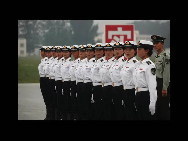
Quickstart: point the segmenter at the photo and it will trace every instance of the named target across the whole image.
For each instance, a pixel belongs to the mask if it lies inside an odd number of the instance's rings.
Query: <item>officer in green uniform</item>
[[[169,105],[170,99],[169,93],[170,89],[170,54],[165,51],[164,46],[164,40],[167,39],[163,37],[158,35],[152,35],[151,38],[154,45],[154,49],[156,50],[157,54],[155,57],[155,61],[154,62],[156,66],[157,86],[157,96],[158,96],[156,104],[156,118],[160,120],[169,120],[170,118],[170,109]]]

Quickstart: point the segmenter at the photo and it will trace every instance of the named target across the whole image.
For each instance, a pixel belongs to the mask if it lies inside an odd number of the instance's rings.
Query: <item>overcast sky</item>
[[[98,24],[99,27],[98,32],[99,33],[103,32],[103,28],[105,24],[134,24],[135,21],[143,21],[141,20],[94,20],[94,24]],[[148,21],[156,22],[160,22],[160,23],[169,21],[171,20],[150,20]]]

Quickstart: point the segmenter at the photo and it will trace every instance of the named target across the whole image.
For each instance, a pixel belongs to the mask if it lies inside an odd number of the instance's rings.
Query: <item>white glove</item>
[[[155,112],[155,103],[151,102],[153,103],[150,103],[149,108],[150,111],[151,113],[152,116]]]

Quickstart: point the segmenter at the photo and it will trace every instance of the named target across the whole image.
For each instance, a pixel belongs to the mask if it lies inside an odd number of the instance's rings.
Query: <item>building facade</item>
[[[18,38],[18,57],[26,57],[27,56],[26,47],[26,39],[24,38]]]

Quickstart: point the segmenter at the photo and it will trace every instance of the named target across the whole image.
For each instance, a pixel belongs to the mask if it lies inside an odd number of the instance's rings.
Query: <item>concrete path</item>
[[[39,83],[18,83],[18,120],[43,120],[45,117],[46,109],[45,111],[45,106],[42,95],[40,89]]]

